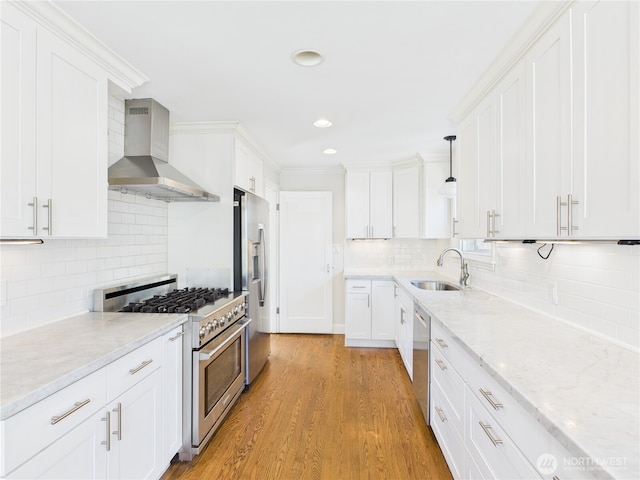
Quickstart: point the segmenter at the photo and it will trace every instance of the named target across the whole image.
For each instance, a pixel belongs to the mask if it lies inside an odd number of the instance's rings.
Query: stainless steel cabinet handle
[[[185,332],[179,332],[174,336],[169,338],[169,341],[172,342],[185,335]]]
[[[568,225],[567,230],[569,236],[573,235],[573,231],[578,229],[578,227],[573,225],[572,214],[573,206],[580,203],[572,198],[572,194],[568,194],[567,205],[568,214],[567,212]]]
[[[365,286],[359,285],[355,285],[350,288],[359,289],[363,289],[367,287]]]
[[[435,409],[442,422],[444,422],[448,419],[447,418],[441,408],[436,406]]]
[[[118,427],[117,431],[113,431],[112,433],[113,435],[117,435],[119,442],[122,438],[122,404],[120,403],[119,402],[117,408],[111,410],[114,412],[118,414]]]
[[[53,236],[52,223],[52,216],[53,218],[52,212],[53,208],[52,207],[52,199],[48,199],[47,205],[43,205],[43,208],[47,208],[48,210],[48,225],[47,227],[43,227],[43,230],[47,230],[49,236]]]
[[[374,235],[374,228],[375,227],[371,226],[371,238],[375,238]]]
[[[111,442],[110,435],[111,437],[110,418],[110,413],[112,412],[107,411],[106,413],[106,417],[101,419],[101,420],[106,422],[106,440],[101,442],[102,445],[106,445],[106,451],[110,451],[111,446]]]
[[[447,369],[447,367],[442,360],[438,359],[435,360],[436,363],[443,371]]]
[[[561,231],[565,229],[561,226],[561,208],[563,204],[563,203],[560,196],[556,196],[556,225],[557,233],[556,231],[557,236],[561,236]]]
[[[398,295],[397,290],[398,290],[398,286],[395,282],[394,284],[394,297],[395,299]]]
[[[33,225],[27,228],[33,230],[35,236],[36,234],[37,236],[38,222],[37,223],[38,215],[38,204],[37,197],[33,197],[33,199],[32,203],[28,203],[28,206],[32,206],[33,208]]]
[[[456,237],[458,234],[458,232],[456,230],[456,224],[460,222],[454,217],[452,220],[452,237]]]
[[[492,219],[492,215],[490,210],[487,210],[486,227],[486,232],[487,238],[490,238],[492,236],[491,223]]]
[[[481,388],[479,390],[480,392],[483,396],[495,410],[500,410],[498,409],[503,408],[503,404],[499,402],[494,400],[492,396],[492,392]]]
[[[77,411],[84,406],[91,402],[89,398],[85,400],[80,402],[75,402],[73,407],[64,413],[58,416],[51,416],[51,425],[54,425],[72,414]]]
[[[493,445],[497,447],[498,445],[503,443],[503,441],[499,438],[492,435],[491,430],[492,429],[491,425],[483,423],[482,421],[479,421],[479,423],[482,428],[493,444]]]
[[[436,342],[443,348],[447,348],[448,346],[444,340],[440,338],[436,338]]]
[[[370,296],[368,293],[367,298],[367,307],[370,308]]]
[[[500,232],[500,231],[496,229],[496,218],[501,216],[494,210],[492,210],[492,234],[494,238],[498,232],[499,234]]]
[[[129,373],[132,375],[136,374],[138,372],[153,362],[153,359],[149,359],[149,360],[144,361],[137,367],[129,370]]]

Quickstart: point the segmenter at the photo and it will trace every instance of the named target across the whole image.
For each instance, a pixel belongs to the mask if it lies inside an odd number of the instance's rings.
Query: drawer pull
[[[362,286],[354,285],[356,286],[352,286],[351,288],[358,289],[362,289],[366,288],[366,286]]]
[[[434,360],[441,369],[442,370],[446,370],[447,368],[446,364],[441,360],[439,359]]]
[[[122,403],[118,402],[117,408],[112,409],[112,413],[113,412],[118,414],[118,430],[116,431],[111,432],[112,435],[117,435],[118,441],[122,440]]]
[[[498,409],[503,408],[503,404],[493,399],[491,391],[486,391],[481,388],[479,390],[480,392],[483,396],[495,410],[500,410]]]
[[[481,426],[485,433],[489,438],[493,445],[497,447],[498,445],[503,443],[503,442],[500,438],[496,437],[494,437],[491,433],[491,425],[485,424],[481,421],[479,421],[480,426]]]
[[[440,338],[436,338],[436,342],[443,348],[447,348],[448,346],[444,340]]]
[[[129,373],[132,375],[136,374],[138,372],[153,362],[153,359],[149,359],[149,360],[144,361],[137,367],[129,370]]]
[[[185,332],[180,332],[174,336],[169,338],[169,341],[172,342],[183,336],[184,336]]]
[[[448,419],[447,418],[441,408],[436,406],[435,409],[442,422],[444,422]]]
[[[86,399],[85,401],[79,402],[74,403],[74,407],[73,407],[66,412],[61,415],[51,417],[51,425],[54,425],[72,414],[84,406],[90,403],[90,399]]]

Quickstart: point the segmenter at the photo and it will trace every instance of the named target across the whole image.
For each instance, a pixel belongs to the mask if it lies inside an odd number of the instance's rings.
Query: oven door
[[[245,328],[251,320],[243,318],[218,337],[214,339],[200,350],[193,352],[193,395],[192,426],[192,447],[200,447],[208,436],[213,433],[243,389],[245,376]]]

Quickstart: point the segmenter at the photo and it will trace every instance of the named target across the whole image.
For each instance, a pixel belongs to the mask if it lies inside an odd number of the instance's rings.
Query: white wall
[[[44,245],[1,245],[0,253],[0,337],[91,310],[93,306],[93,290],[107,285],[126,283],[126,281],[167,272],[167,206],[165,202],[110,191],[108,206],[108,238],[93,240],[45,240]],[[109,102],[109,164],[122,157],[124,149],[124,104],[122,100],[112,95]]]

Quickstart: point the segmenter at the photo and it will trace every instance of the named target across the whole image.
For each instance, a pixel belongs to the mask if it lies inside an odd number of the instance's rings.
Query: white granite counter
[[[92,312],[72,317],[0,339],[0,420],[4,420],[108,364],[144,344],[186,322],[188,317],[184,314],[156,314]]]
[[[433,278],[456,284],[456,281],[433,272],[398,272],[367,270],[345,271],[344,278],[392,278],[416,299],[433,318],[444,326],[467,352],[491,375],[547,430],[576,458],[590,459],[603,467],[592,473],[603,478],[640,479],[640,356],[635,352],[614,344],[557,320],[473,288],[462,291],[425,291],[411,285],[410,280]]]

